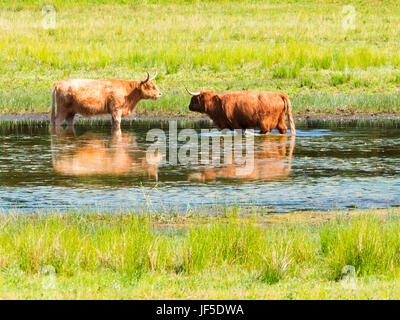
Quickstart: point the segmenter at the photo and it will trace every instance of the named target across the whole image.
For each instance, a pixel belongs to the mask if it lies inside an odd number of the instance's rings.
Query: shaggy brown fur
[[[52,92],[51,119],[52,125],[60,126],[66,119],[68,126],[73,125],[74,115],[79,114],[85,116],[90,116],[104,114],[111,114],[114,128],[120,128],[121,117],[129,115],[134,109],[137,103],[142,99],[152,99],[157,100],[162,94],[148,76],[147,80],[137,81],[129,81],[116,79],[106,80],[74,79],[54,82]],[[57,116],[55,113],[55,102],[57,102]]]
[[[216,93],[213,91],[201,91],[197,94],[193,95],[189,106],[189,110],[207,114],[213,121],[216,126],[220,129],[260,129],[262,133],[266,133],[276,128],[283,134],[288,130],[285,123],[285,106],[286,106],[291,134],[296,134],[295,127],[292,115],[290,101],[287,94],[262,91],[246,91],[226,93]]]

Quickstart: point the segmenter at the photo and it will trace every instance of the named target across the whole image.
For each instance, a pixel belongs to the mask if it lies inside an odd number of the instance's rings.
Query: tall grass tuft
[[[189,233],[187,241],[184,248],[184,270],[189,271],[197,271],[216,266],[235,264],[246,265],[251,265],[259,261],[261,252],[265,251],[265,233],[260,228],[249,225],[243,226],[232,223],[226,224],[215,224],[211,225],[194,227]]]
[[[340,73],[338,74],[333,74],[331,77],[330,83],[334,86],[336,86],[344,84],[349,82],[351,78],[351,75],[347,73]]]
[[[300,66],[297,64],[294,64],[290,65],[280,65],[276,66],[273,70],[273,78],[284,79],[293,79],[298,78],[298,77],[300,73]]]
[[[129,275],[138,275],[154,266],[153,250],[157,251],[158,240],[151,232],[149,222],[143,217],[129,215],[122,218],[120,222],[116,218],[116,224],[110,224],[111,220],[105,216],[99,219],[95,217],[78,215],[64,215],[53,214],[49,216],[21,217],[10,216],[2,225],[2,231],[0,235],[0,249],[2,253],[2,267],[9,265],[14,265],[24,272],[33,273],[38,273],[46,266],[52,266],[58,274],[72,275],[81,271],[93,271],[98,268],[106,268]]]
[[[321,240],[321,252],[326,258],[331,269],[333,278],[339,278],[342,270],[345,266],[350,265],[354,267],[358,275],[376,274],[387,275],[391,273],[400,266],[400,227],[398,217],[381,217],[371,214],[352,218],[350,222],[345,220],[339,220],[329,224],[321,230],[320,234]]]

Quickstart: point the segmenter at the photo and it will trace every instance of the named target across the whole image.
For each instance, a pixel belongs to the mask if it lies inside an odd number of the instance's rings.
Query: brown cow
[[[292,115],[290,101],[287,94],[262,91],[247,91],[224,93],[216,93],[213,91],[208,91],[190,92],[187,88],[186,90],[193,96],[189,106],[189,110],[202,113],[206,113],[213,121],[216,126],[220,129],[260,129],[263,134],[277,128],[281,134],[286,133],[287,129],[285,122],[285,106],[286,106],[291,134],[296,134],[294,122]]]
[[[55,82],[52,90],[51,119],[52,125],[60,126],[66,119],[68,126],[72,126],[75,114],[79,114],[85,116],[90,116],[104,114],[111,114],[113,127],[120,128],[121,117],[129,115],[134,109],[137,103],[142,99],[150,99],[157,100],[161,95],[161,93],[153,82],[158,72],[151,78],[147,72],[147,78],[140,81],[130,81],[115,79],[107,80],[73,79]],[[55,101],[58,107],[57,116],[55,113]]]

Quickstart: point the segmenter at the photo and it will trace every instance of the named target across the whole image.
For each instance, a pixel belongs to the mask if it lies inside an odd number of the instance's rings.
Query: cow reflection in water
[[[65,130],[61,128],[52,129],[52,157],[54,170],[60,174],[77,176],[88,175],[115,175],[140,174],[147,175],[149,179],[153,177],[158,181],[158,167],[162,160],[162,153],[154,153],[151,159],[146,160],[146,152],[139,150],[134,134],[130,133],[121,133],[121,129],[114,129],[111,136],[99,133],[86,133],[78,137],[70,126]]]
[[[292,158],[295,145],[295,137],[293,134],[290,138],[289,143],[286,135],[269,135],[265,136],[254,137],[254,165],[245,170],[241,170],[245,165],[234,164],[227,164],[220,166],[206,167],[208,168],[198,170],[189,176],[189,181],[199,181],[204,182],[220,178],[248,180],[275,179],[283,178],[289,176],[291,169]]]

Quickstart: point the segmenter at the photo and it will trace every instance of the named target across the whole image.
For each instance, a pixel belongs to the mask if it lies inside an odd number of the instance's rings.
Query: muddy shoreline
[[[342,115],[327,115],[322,114],[320,115],[305,115],[295,116],[294,119],[302,121],[307,120],[320,120],[318,121],[325,120],[348,121],[361,120],[382,120],[386,119],[391,120],[400,119],[400,114],[364,114]],[[33,120],[50,120],[50,113],[25,113],[23,114],[0,114],[0,121],[4,121]],[[146,116],[139,114],[123,118],[129,120],[204,120],[211,120],[207,117],[185,116]],[[77,114],[76,119],[90,119],[94,120],[109,119],[110,117],[109,115],[99,116],[89,118],[85,117],[81,117]]]

